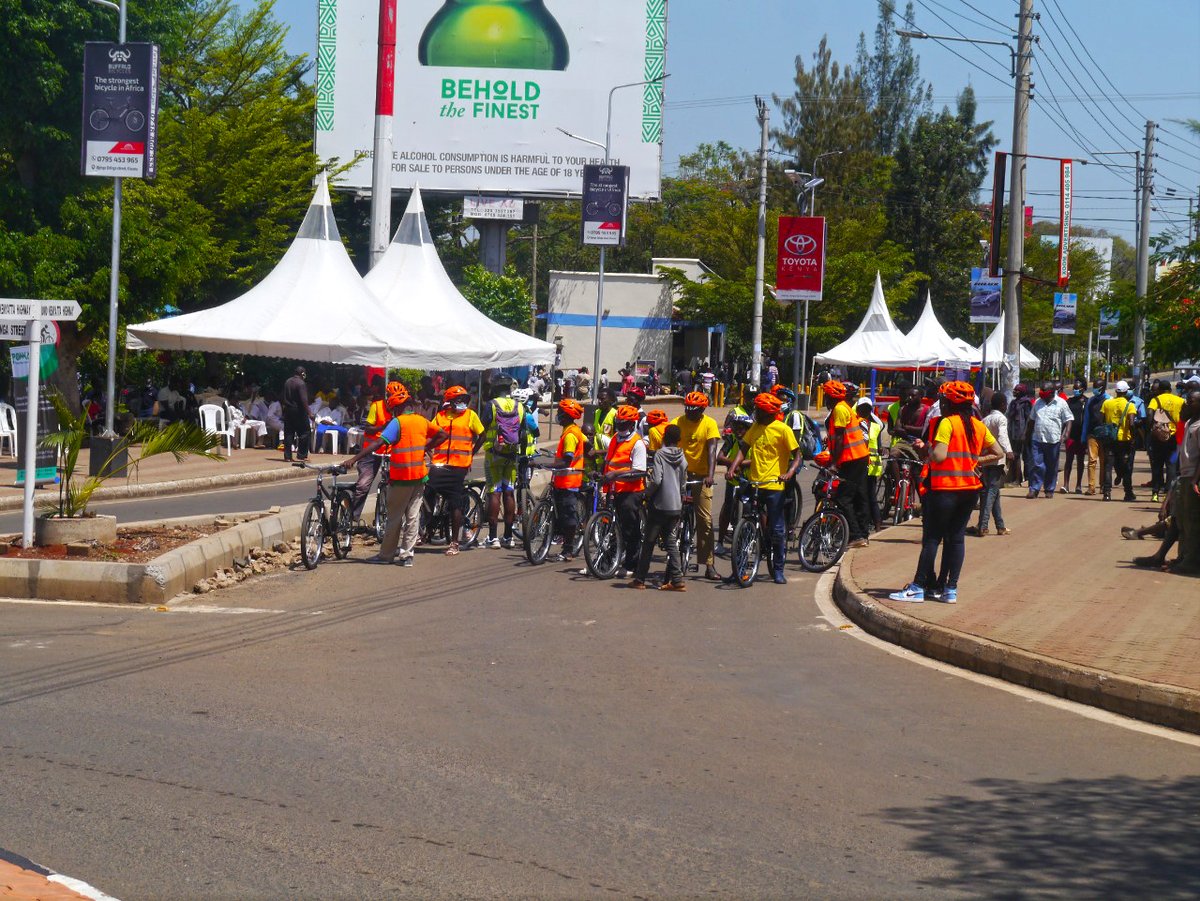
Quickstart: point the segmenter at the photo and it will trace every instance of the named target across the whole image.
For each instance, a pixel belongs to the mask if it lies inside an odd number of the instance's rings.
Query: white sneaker
[[[627,569],[623,569],[619,571],[618,576],[623,579],[629,579],[633,577],[634,573],[632,570]]]
[[[481,542],[481,546],[486,549],[497,549],[501,546],[499,538],[486,538]]]

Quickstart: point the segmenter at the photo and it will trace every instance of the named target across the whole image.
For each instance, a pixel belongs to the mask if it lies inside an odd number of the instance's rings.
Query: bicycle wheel
[[[793,479],[785,488],[788,493],[785,503],[786,515],[786,530],[789,537],[793,535],[798,525],[802,522],[803,506],[803,494],[797,480]]]
[[[339,491],[336,495],[330,515],[331,519],[333,552],[336,558],[345,559],[352,547],[354,524],[352,495],[347,491]]]
[[[799,561],[802,567],[811,572],[824,572],[838,562],[846,550],[849,534],[849,524],[845,514],[833,507],[825,507],[813,515],[804,525],[801,531],[799,546]]]
[[[382,542],[384,534],[386,531],[388,513],[386,499],[387,493],[386,484],[381,483],[376,495],[376,501],[373,528],[375,537],[377,541]]]
[[[322,554],[325,535],[323,504],[317,500],[311,500],[305,510],[302,519],[300,534],[300,543],[301,559],[307,570],[314,570],[320,562]]]
[[[909,483],[908,479],[900,479],[896,484],[894,495],[895,500],[892,511],[892,519],[893,525],[898,525],[908,519],[908,513],[911,508],[911,503]]]
[[[611,579],[619,569],[623,559],[624,548],[615,512],[610,510],[600,510],[588,519],[584,531],[583,552],[589,574],[598,579]]]
[[[470,488],[466,492],[463,520],[463,534],[461,542],[464,547],[472,546],[476,542],[485,518],[483,499],[475,488]]]
[[[693,505],[686,505],[679,527],[679,550],[681,569],[685,576],[690,573],[695,551],[695,511]]]
[[[547,500],[539,504],[528,517],[527,526],[522,537],[523,546],[526,557],[531,564],[536,565],[543,563],[548,555],[554,536],[554,507],[552,501]]]
[[[880,514],[882,519],[889,519],[891,512],[891,501],[894,495],[894,484],[892,478],[886,471],[877,478],[876,489],[876,499]]]
[[[744,517],[737,525],[734,531],[731,553],[732,577],[741,588],[749,587],[757,576],[762,554],[761,532],[756,522]]]

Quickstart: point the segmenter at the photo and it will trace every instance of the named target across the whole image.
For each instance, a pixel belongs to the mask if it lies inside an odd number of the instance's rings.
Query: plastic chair
[[[234,430],[227,426],[224,407],[213,404],[205,404],[200,406],[198,411],[202,427],[207,434],[221,436],[230,456],[232,456],[232,450],[234,435]]]
[[[18,437],[17,428],[17,417],[15,408],[7,403],[0,403],[0,453],[3,453],[4,442],[7,438],[9,443],[10,455],[16,458]]]

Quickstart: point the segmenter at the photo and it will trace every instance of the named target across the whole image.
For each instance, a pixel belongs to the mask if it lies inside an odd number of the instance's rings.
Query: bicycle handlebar
[[[338,475],[343,475],[347,473],[347,469],[343,465],[338,464],[315,465],[306,462],[293,462],[293,466],[297,468],[302,468],[323,473],[332,473]]]

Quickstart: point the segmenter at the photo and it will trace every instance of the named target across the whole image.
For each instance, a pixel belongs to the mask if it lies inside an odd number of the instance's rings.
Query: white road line
[[[940,672],[1006,692],[1013,695],[1100,722],[1195,747],[1200,747],[1200,736],[1163,727],[1069,700],[929,658],[876,637],[858,627],[841,612],[833,598],[833,590],[837,569],[824,573],[817,584],[813,596],[824,620],[836,631],[850,636],[889,654]]]
[[[166,605],[126,605],[98,602],[86,602],[65,600],[22,599],[14,598],[0,598],[0,604],[59,606],[97,608],[115,612],[178,613],[196,613],[234,615],[255,614],[286,614],[302,616],[312,616],[323,615],[323,611],[295,611],[245,607],[223,607],[215,605],[201,604],[190,605],[177,602],[170,602]]]
[[[80,880],[55,873],[46,877],[47,881],[57,883],[93,901],[117,901],[119,900]]]

